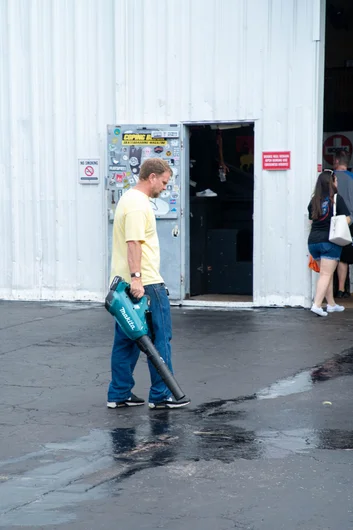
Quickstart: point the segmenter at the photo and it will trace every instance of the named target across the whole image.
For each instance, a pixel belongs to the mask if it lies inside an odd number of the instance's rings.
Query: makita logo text
[[[123,306],[120,310],[120,312],[123,316],[124,318],[127,322],[132,330],[136,329],[135,328],[135,326],[133,320],[129,317],[124,308]]]

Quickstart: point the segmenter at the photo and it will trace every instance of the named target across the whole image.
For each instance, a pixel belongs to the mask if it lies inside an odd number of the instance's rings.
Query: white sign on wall
[[[100,180],[100,159],[78,159],[79,171],[79,183],[84,184],[98,184]]]

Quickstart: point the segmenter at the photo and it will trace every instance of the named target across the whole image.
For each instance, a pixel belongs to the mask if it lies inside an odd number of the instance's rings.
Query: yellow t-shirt
[[[139,190],[131,189],[123,194],[118,203],[115,214],[113,232],[111,272],[111,281],[117,275],[121,277],[130,284],[131,278],[127,255],[127,241],[140,241],[142,246],[141,271],[131,271],[134,272],[141,272],[143,285],[147,285],[164,283],[159,271],[160,265],[160,254],[159,241],[156,226],[156,219],[150,202],[148,196]]]

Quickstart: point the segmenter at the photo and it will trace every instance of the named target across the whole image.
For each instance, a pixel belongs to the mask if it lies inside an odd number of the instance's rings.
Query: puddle
[[[308,391],[313,388],[313,382],[312,378],[311,371],[305,371],[297,374],[293,377],[283,379],[276,382],[272,385],[256,393],[256,399],[260,400],[267,399],[272,399]]]
[[[46,444],[41,451],[30,453],[19,458],[10,459],[0,462],[0,474],[6,477],[6,482],[0,483],[0,527],[8,527],[14,525],[40,527],[44,525],[69,523],[75,519],[75,515],[67,512],[67,508],[83,501],[95,500],[101,497],[103,493],[98,490],[92,492],[76,482],[79,477],[111,464],[112,460],[109,456],[110,446],[106,432],[95,430],[87,436],[66,444]]]
[[[200,413],[208,413],[209,416],[221,416],[239,418],[239,411],[225,411],[215,410],[228,404],[240,404],[252,400],[258,400],[273,399],[300,393],[308,391],[312,389],[315,381],[313,375],[313,370],[305,370],[307,371],[300,372],[294,376],[282,379],[252,395],[222,400],[222,399],[200,405],[196,410]]]
[[[275,431],[261,431],[257,433],[259,439],[263,445],[264,453],[264,458],[282,458],[292,453],[306,453],[314,449],[327,450],[353,450],[353,432],[347,431],[325,429],[323,430],[299,429],[285,430],[279,432]]]
[[[349,348],[341,353],[336,355],[322,364],[315,367],[309,370],[302,371],[291,377],[285,378],[278,381],[266,388],[258,392],[253,396],[243,398],[244,400],[249,399],[256,399],[260,400],[267,399],[272,399],[291,395],[306,392],[312,389],[314,384],[320,382],[325,381],[339,377],[353,375],[353,348]]]

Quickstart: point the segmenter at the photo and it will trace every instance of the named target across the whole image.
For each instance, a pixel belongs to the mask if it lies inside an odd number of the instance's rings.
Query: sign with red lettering
[[[290,151],[277,151],[275,152],[263,152],[262,157],[262,162],[263,170],[290,170],[290,159],[291,155]]]

